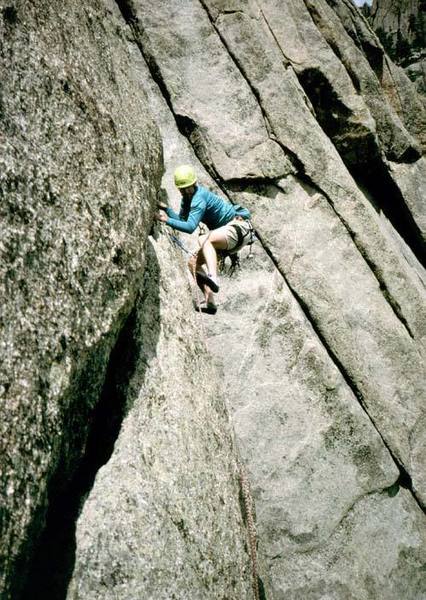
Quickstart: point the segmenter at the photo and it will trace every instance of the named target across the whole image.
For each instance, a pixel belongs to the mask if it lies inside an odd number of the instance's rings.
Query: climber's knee
[[[198,242],[201,248],[202,247],[203,247],[209,236],[208,234],[203,234],[198,237]]]
[[[197,255],[192,255],[188,261],[188,267],[191,272],[192,272],[195,270],[197,262]]]

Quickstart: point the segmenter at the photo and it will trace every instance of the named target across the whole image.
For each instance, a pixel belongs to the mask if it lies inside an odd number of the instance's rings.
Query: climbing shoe
[[[208,314],[212,314],[212,315],[216,314],[217,310],[217,306],[212,302],[207,302],[204,300],[197,305],[195,307],[198,312],[202,312]]]
[[[212,292],[217,293],[219,290],[219,286],[217,282],[208,274],[203,271],[197,271],[196,274],[197,282],[200,286],[205,285],[206,285],[210,288]]]

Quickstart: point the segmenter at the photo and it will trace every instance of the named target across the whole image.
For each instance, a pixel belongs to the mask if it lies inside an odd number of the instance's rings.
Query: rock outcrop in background
[[[422,0],[374,0],[368,18],[374,30],[379,37],[387,52],[396,63],[402,65],[410,78],[416,85],[419,92],[426,94],[426,3]]]
[[[424,257],[426,115],[423,103],[403,71],[394,65],[351,0],[159,0],[98,0],[84,7],[68,1],[32,4],[24,1],[1,7],[1,210],[2,328],[1,571],[0,598],[128,599],[307,598],[419,600],[425,596],[426,532],[426,435],[424,359],[426,334]],[[186,162],[194,163],[202,183],[251,209],[259,241],[239,277],[223,281],[218,314],[213,318],[194,314],[183,258],[165,226],[151,228],[157,195],[178,203],[172,180],[174,166]],[[256,508],[257,556],[243,491],[239,454],[247,472]]]

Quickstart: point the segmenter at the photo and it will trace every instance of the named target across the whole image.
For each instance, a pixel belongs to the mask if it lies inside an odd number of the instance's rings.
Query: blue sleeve
[[[187,220],[183,220],[179,218],[169,217],[165,223],[174,229],[182,232],[189,233],[193,233],[199,224],[201,220],[204,215],[206,207],[206,201],[202,199],[194,199],[191,205],[190,211]]]
[[[164,209],[168,217],[172,218],[170,219],[175,219],[179,220],[180,217],[179,216],[172,208],[168,207]]]

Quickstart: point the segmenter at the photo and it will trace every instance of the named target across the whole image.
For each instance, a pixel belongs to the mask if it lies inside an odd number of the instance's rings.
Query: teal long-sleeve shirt
[[[175,229],[187,233],[193,233],[201,221],[211,230],[216,229],[226,224],[236,217],[236,210],[234,206],[208,190],[198,185],[196,190],[190,202],[182,200],[179,215],[170,208],[165,209],[168,217],[166,224]]]

